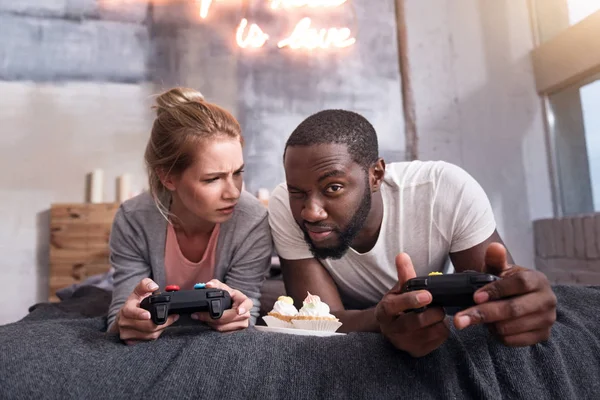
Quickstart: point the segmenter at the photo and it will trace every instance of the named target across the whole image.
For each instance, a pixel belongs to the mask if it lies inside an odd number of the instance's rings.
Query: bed
[[[29,314],[20,321],[0,327],[0,399],[126,399],[151,398],[278,399],[395,399],[399,398],[520,399],[596,399],[600,390],[600,286],[554,286],[559,301],[558,318],[549,342],[526,348],[507,348],[492,338],[483,326],[461,332],[452,331],[451,338],[440,348],[422,359],[414,359],[395,349],[380,334],[360,333],[329,337],[299,336],[260,331],[253,327],[233,333],[217,333],[198,323],[169,328],[158,341],[125,346],[116,335],[106,334],[106,315],[111,297],[110,287],[101,276],[109,270],[107,244],[112,218],[118,205],[112,204],[61,204],[53,206],[51,212],[50,297],[47,302],[32,305]],[[275,262],[271,277],[265,282],[262,301],[264,314],[284,290]]]
[[[462,332],[453,331],[449,340],[440,348],[424,358],[414,359],[390,346],[378,333],[358,333],[329,337],[298,336],[260,331],[253,327],[233,333],[217,333],[199,323],[170,328],[157,341],[128,346],[122,344],[116,336],[106,333],[106,314],[110,300],[110,291],[92,286],[82,286],[63,302],[35,304],[23,320],[0,327],[0,399],[136,399],[141,398],[284,399],[385,399],[389,398],[532,399],[593,399],[600,393],[600,319],[597,309],[600,302],[600,287],[556,286],[555,291],[559,300],[558,317],[549,342],[526,348],[507,348],[495,341],[483,327],[475,327]]]

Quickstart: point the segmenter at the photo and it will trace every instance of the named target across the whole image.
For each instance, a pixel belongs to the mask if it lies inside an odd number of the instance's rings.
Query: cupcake
[[[280,296],[275,303],[272,310],[265,316],[262,318],[269,327],[278,327],[293,328],[293,325],[291,323],[292,318],[298,314],[298,310],[296,308],[293,303],[293,298],[286,296]]]
[[[326,303],[322,302],[319,296],[313,295],[307,292],[307,296],[303,302],[303,306],[299,311],[297,315],[292,318],[291,322],[295,328],[302,329],[334,332],[342,325],[336,317],[330,313],[330,308]]]

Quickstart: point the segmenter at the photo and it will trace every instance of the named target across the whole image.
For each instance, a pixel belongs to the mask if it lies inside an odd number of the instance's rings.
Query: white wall
[[[517,263],[534,269],[534,253],[532,223],[534,219],[552,216],[550,184],[547,164],[541,104],[535,90],[529,52],[534,48],[528,9],[525,1],[429,0],[408,0],[406,4],[408,29],[409,57],[415,98],[419,144],[419,159],[443,159],[461,165],[480,182],[490,198],[497,220],[499,231]]]
[[[23,317],[27,312],[28,307],[39,301],[46,301],[48,295],[49,207],[54,202],[83,202],[85,198],[85,174],[96,168],[103,168],[105,176],[105,201],[115,201],[115,177],[126,172],[133,174],[133,189],[137,191],[145,187],[146,181],[143,163],[143,153],[152,123],[150,89],[139,85],[93,83],[38,84],[0,81],[0,158],[2,165],[0,176],[0,218],[2,225],[0,232],[0,266],[4,293],[11,303],[0,309],[0,324],[14,321]]]

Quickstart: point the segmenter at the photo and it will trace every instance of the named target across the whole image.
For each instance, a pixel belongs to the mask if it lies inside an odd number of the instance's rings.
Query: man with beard
[[[378,155],[377,137],[373,126],[359,114],[342,110],[325,110],[309,117],[296,128],[287,141],[284,154],[285,181],[274,190],[269,202],[269,218],[287,292],[299,307],[307,293],[319,295],[342,324],[341,331],[379,331],[396,347],[416,357],[424,356],[442,345],[449,335],[448,321],[442,309],[432,307],[421,313],[403,312],[428,305],[432,299],[428,291],[401,293],[401,285],[412,277],[442,270],[449,256],[456,271],[474,270],[492,273],[504,278],[481,289],[473,296],[477,305],[454,315],[454,324],[459,330],[475,324],[485,324],[507,346],[527,346],[547,340],[556,317],[556,298],[546,278],[542,273],[514,265],[499,236],[489,200],[480,185],[464,170],[450,163],[413,161],[387,164]]]

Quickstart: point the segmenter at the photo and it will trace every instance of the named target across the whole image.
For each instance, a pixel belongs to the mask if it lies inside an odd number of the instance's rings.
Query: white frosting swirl
[[[318,296],[312,296],[308,302],[306,300],[303,302],[303,306],[300,310],[298,314],[299,316],[322,317],[336,318],[330,314],[330,307],[326,303],[322,302]],[[309,299],[307,296],[307,300]]]
[[[296,316],[298,313],[298,311],[293,304],[290,304],[283,301],[276,301],[273,308],[272,312],[279,313],[277,314],[288,316]]]

